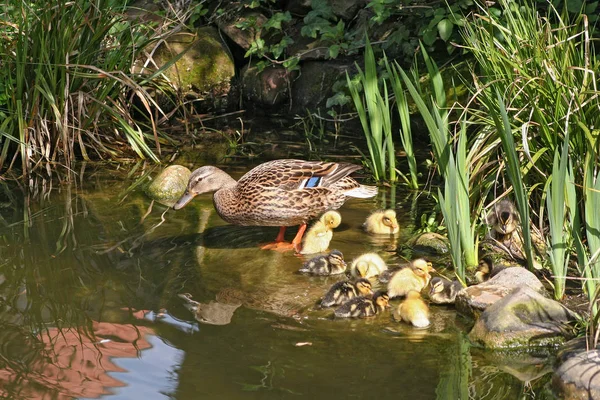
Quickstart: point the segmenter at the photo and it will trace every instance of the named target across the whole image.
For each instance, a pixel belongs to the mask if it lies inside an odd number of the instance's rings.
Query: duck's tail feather
[[[360,198],[370,198],[376,196],[378,192],[378,188],[374,186],[360,185],[357,187],[344,192],[345,195],[349,197]]]

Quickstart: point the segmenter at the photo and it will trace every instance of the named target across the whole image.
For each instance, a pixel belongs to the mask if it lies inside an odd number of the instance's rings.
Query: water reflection
[[[332,284],[343,277],[309,277],[296,273],[305,258],[257,249],[260,243],[272,240],[278,228],[246,228],[226,225],[215,213],[210,197],[203,196],[177,214],[149,201],[139,189],[127,190],[131,181],[114,174],[104,176],[89,171],[86,186],[65,187],[44,196],[25,193],[14,187],[0,199],[0,205],[10,201],[11,207],[0,206],[0,394],[14,398],[53,398],[113,396],[125,398],[143,397],[257,399],[296,398],[299,394],[316,398],[464,398],[491,399],[522,395],[528,381],[536,391],[546,377],[544,368],[514,370],[517,362],[471,348],[463,335],[469,323],[458,318],[451,307],[432,307],[432,326],[422,331],[393,321],[389,313],[370,320],[332,320],[330,310],[318,310],[313,306]],[[378,251],[393,265],[405,261],[392,246],[408,258],[413,254],[404,245],[419,214],[414,196],[396,188],[396,195],[381,191],[388,198],[350,202],[342,208],[343,226],[335,231],[331,247],[340,249],[348,260],[366,251]],[[371,238],[359,230],[367,215],[375,208],[389,207],[395,202],[402,230],[397,238]],[[202,311],[191,313],[179,295],[189,293]],[[295,346],[308,341],[312,346]]]

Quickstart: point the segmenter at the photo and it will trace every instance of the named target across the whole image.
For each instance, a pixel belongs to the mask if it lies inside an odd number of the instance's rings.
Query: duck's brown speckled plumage
[[[372,197],[378,192],[376,188],[361,185],[348,175],[362,167],[356,165],[343,163],[291,160],[286,159],[267,162],[255,167],[236,182],[227,174],[218,168],[210,166],[202,167],[192,173],[186,193],[174,208],[181,208],[195,195],[214,191],[214,205],[221,218],[230,223],[239,225],[278,226],[293,226],[303,224],[328,210],[340,208],[348,197]],[[317,187],[305,187],[307,180],[318,177],[320,181]]]

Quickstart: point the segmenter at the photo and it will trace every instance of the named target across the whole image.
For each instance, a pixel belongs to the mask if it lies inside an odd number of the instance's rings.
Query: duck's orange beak
[[[178,210],[182,208],[190,202],[196,195],[195,193],[190,193],[187,189],[186,191],[183,195],[173,206],[174,210]]]

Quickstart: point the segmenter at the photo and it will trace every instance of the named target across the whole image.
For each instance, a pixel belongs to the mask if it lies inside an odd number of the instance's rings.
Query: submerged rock
[[[194,317],[198,322],[214,325],[226,325],[230,323],[236,309],[240,307],[241,303],[228,304],[217,301],[211,301],[208,303],[200,303],[193,300],[191,294],[185,293],[178,296],[185,301],[184,306],[193,313]]]
[[[506,348],[553,345],[563,342],[565,338],[571,336],[569,325],[575,318],[575,314],[558,302],[547,298],[531,288],[524,286],[513,290],[503,298],[490,306],[482,313],[469,334],[470,340],[487,348],[497,349]]]
[[[545,290],[540,280],[532,273],[526,269],[521,267],[513,267],[504,269],[487,281],[479,284],[470,286],[460,291],[456,297],[456,307],[458,311],[464,315],[471,317],[476,317],[488,307],[500,300],[516,288],[527,287],[539,293],[544,293]]]
[[[425,232],[412,239],[411,239],[410,243],[417,251],[424,252],[431,254],[441,255],[449,253],[449,246],[448,239],[442,235],[437,233],[431,232]]]
[[[149,197],[166,205],[171,205],[182,196],[187,186],[191,173],[189,169],[180,165],[172,165],[162,170],[147,188],[146,192]]]

